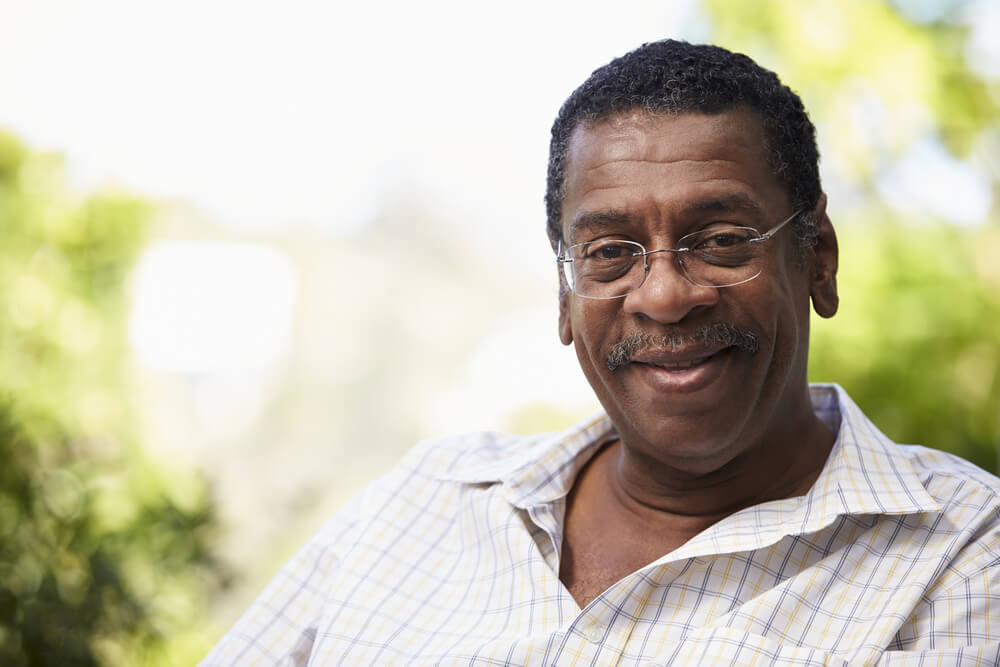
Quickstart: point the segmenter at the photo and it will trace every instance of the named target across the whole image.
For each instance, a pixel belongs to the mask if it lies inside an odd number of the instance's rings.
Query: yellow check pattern
[[[960,459],[925,447],[895,445],[877,430],[839,386],[812,386],[813,408],[839,435],[825,468],[808,495],[753,506],[725,518],[678,549],[621,580],[581,610],[558,579],[564,501],[578,470],[615,431],[605,415],[594,417],[561,434],[526,438],[484,433],[421,443],[397,466],[343,509],[285,566],[248,611],[205,660],[202,665],[566,665],[947,665],[1000,665],[1000,480]]]

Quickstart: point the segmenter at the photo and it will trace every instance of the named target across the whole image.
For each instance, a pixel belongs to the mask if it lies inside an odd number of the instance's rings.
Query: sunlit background
[[[954,451],[996,472],[1000,429],[1000,5],[990,0],[669,1],[473,3],[443,0],[411,3],[0,0],[0,538],[0,664],[187,665],[199,660],[298,545],[352,495],[421,438],[475,428],[528,432],[562,428],[597,407],[570,350],[557,343],[555,273],[544,233],[543,197],[549,127],[561,102],[593,69],[643,42],[669,36],[718,43],[753,56],[801,94],[819,130],[824,185],[841,242],[841,313],[832,321],[815,321],[811,376],[843,384],[891,437]]]

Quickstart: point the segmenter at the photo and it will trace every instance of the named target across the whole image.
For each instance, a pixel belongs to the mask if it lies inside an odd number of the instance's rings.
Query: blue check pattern
[[[332,519],[282,570],[202,665],[452,665],[475,666],[526,665],[1000,665],[1000,480],[959,458],[924,447],[896,445],[883,435],[836,384],[811,387],[814,411],[839,434],[824,470],[807,495],[748,507],[715,524],[679,548],[622,579],[581,610],[557,577],[565,499],[579,469],[615,433],[608,418],[600,414],[558,435],[519,437],[482,433],[422,443]]]

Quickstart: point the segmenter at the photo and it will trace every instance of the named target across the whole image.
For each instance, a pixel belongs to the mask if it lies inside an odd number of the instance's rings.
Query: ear
[[[810,265],[810,294],[814,309],[817,314],[825,318],[831,317],[837,312],[839,301],[836,283],[836,274],[838,266],[838,245],[835,231],[826,211],[826,194],[821,194],[815,211],[818,229],[816,244],[811,252]]]
[[[569,311],[569,302],[571,297],[569,288],[560,274],[559,301],[559,337],[561,342],[565,345],[571,344],[573,340]]]

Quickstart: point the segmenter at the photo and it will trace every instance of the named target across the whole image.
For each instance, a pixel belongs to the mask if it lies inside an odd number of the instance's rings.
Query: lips
[[[704,349],[685,351],[644,351],[636,354],[625,368],[626,374],[636,376],[645,387],[656,395],[672,395],[702,391],[721,378],[728,366],[734,352],[733,348],[726,347],[706,352]]]
[[[630,362],[659,367],[669,370],[681,370],[700,365],[729,348],[723,347],[707,349],[701,346],[682,349],[651,349],[639,350],[631,355]]]

